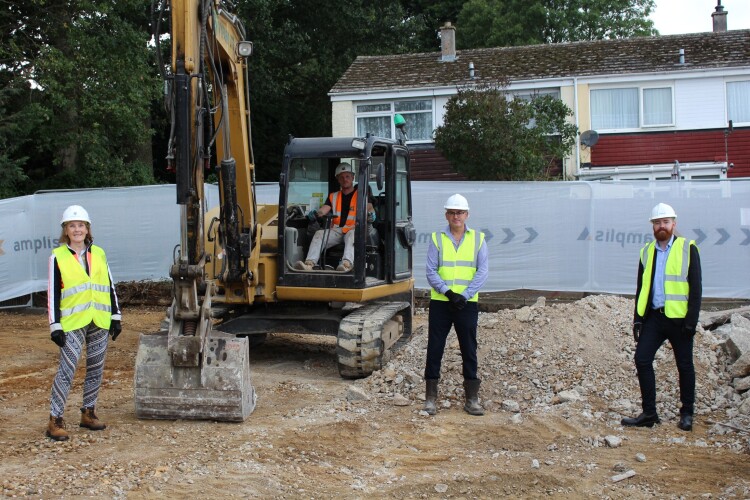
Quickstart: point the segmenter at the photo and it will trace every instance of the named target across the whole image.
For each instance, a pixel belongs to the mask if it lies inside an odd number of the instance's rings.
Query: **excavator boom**
[[[254,227],[256,218],[247,99],[247,67],[245,59],[251,52],[252,45],[244,39],[244,28],[239,20],[225,10],[222,0],[172,0],[170,4],[172,57],[170,74],[166,78],[168,88],[167,107],[173,117],[168,157],[176,174],[176,200],[180,207],[181,228],[179,250],[169,273],[174,283],[174,298],[168,313],[168,329],[155,335],[142,335],[136,362],[135,387],[136,415],[141,418],[185,418],[242,421],[254,410],[255,392],[250,380],[247,339],[214,331],[211,314],[215,278],[225,286],[244,294],[256,273],[248,258],[261,229]],[[219,165],[222,204],[215,235],[206,237],[205,217],[204,171],[214,163]],[[207,276],[206,265],[213,256],[206,251],[205,239],[222,238],[222,268],[219,276]],[[161,33],[155,33],[155,39],[160,40]]]

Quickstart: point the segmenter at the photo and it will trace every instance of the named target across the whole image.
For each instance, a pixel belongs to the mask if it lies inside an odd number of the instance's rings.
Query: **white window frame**
[[[589,90],[589,117],[592,128],[600,132],[630,132],[645,129],[651,130],[656,129],[670,128],[675,126],[675,100],[674,83],[668,84],[644,84],[622,85],[603,86],[591,87]],[[612,90],[626,90],[629,89],[637,89],[638,95],[638,127],[606,128],[596,127],[594,123],[594,105],[592,97],[592,93],[597,91]],[[653,89],[669,89],[671,98],[670,105],[671,110],[669,123],[655,124],[644,124],[644,91]]]
[[[750,78],[739,78],[725,81],[726,111],[727,122],[732,119],[733,126],[740,125],[746,125],[750,124],[750,115],[747,121],[736,121],[730,113],[729,104],[730,106],[729,93],[729,85],[735,83],[746,83],[750,86]]]
[[[673,127],[675,124],[675,108],[674,85],[651,85],[647,86],[639,87],[639,103],[640,107],[639,112],[639,123],[642,128],[650,128]],[[659,90],[662,89],[670,89],[670,119],[669,123],[653,124],[644,124],[645,110],[645,105],[644,92],[648,90]]]
[[[393,139],[397,138],[395,125],[393,119],[396,114],[401,114],[408,121],[408,116],[418,114],[429,114],[430,118],[429,121],[431,129],[429,138],[422,138],[416,139],[412,137],[413,133],[407,124],[406,130],[409,137],[407,144],[434,143],[435,118],[435,102],[434,98],[426,97],[414,97],[401,99],[370,101],[356,101],[353,103],[354,107],[354,125],[355,135],[359,135],[359,118],[366,118],[388,117],[390,126],[390,138]],[[395,111],[396,103],[422,101],[429,103],[430,110],[408,111]],[[358,106],[372,106],[375,105],[388,105],[391,111],[382,111],[360,112]]]

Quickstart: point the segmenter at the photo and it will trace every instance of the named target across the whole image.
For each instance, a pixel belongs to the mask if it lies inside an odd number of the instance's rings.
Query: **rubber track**
[[[340,324],[337,339],[337,346],[336,350],[340,375],[346,378],[360,378],[368,376],[374,371],[378,370],[382,367],[384,350],[381,337],[383,326],[399,312],[410,307],[409,302],[375,302],[358,308],[343,319]]]

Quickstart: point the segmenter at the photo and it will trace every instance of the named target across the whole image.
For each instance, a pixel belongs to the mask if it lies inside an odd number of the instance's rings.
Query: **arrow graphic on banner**
[[[505,244],[510,242],[515,236],[514,232],[508,228],[502,228],[503,232],[506,234],[506,238],[502,241],[501,240],[501,244]]]
[[[730,235],[725,229],[721,228],[717,228],[717,232],[719,232],[721,236],[721,238],[714,244],[717,245],[721,245],[727,241],[730,237]]]
[[[740,244],[742,246],[750,245],[750,229],[742,228],[740,229],[745,233],[746,237]]]
[[[485,234],[485,241],[489,242],[493,237],[494,236],[492,232],[488,229],[487,229],[484,228],[479,230]]]
[[[522,243],[530,243],[538,237],[538,232],[534,228],[530,227],[526,227],[525,230],[528,234],[528,237]],[[502,231],[506,234],[505,238],[501,242],[501,244],[506,244],[510,242],[515,238],[516,234],[509,228],[502,228]]]
[[[580,240],[585,240],[587,239],[589,235],[589,231],[587,227],[586,226],[578,237],[577,240],[582,241]]]
[[[706,236],[704,232],[699,229],[693,229],[694,233],[698,236],[697,237],[695,241],[697,245],[700,245],[706,238]]]

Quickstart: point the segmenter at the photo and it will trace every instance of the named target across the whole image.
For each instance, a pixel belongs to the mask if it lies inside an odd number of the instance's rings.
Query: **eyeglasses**
[[[466,214],[468,212],[465,210],[448,210],[447,212],[446,210],[446,215],[450,217],[457,216],[461,216]]]

